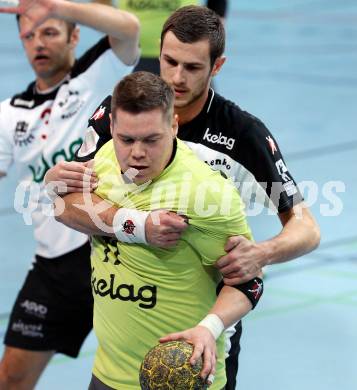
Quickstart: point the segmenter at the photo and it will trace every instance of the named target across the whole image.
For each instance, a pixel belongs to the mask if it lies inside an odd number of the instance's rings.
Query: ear
[[[79,27],[75,27],[71,34],[70,38],[69,43],[72,49],[75,49],[79,41],[80,37],[80,31]]]
[[[225,56],[221,56],[216,59],[211,72],[211,76],[213,77],[217,75],[221,69],[226,60],[226,58]]]
[[[112,115],[113,114],[109,113],[110,123],[110,131],[113,138],[113,122]]]
[[[174,138],[176,138],[178,131],[178,116],[179,115],[175,114],[173,116],[172,122],[172,126],[173,134]]]

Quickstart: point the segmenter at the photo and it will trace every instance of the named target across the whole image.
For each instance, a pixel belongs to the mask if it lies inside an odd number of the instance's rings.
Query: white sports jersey
[[[34,226],[34,233],[37,244],[36,254],[48,258],[56,257],[75,249],[87,242],[87,236],[74,230],[70,229],[59,223],[51,216],[45,216],[49,201],[44,192],[42,182],[46,171],[61,160],[72,161],[77,148],[81,145],[88,118],[107,94],[112,92],[114,84],[133,69],[121,63],[110,48],[108,37],[104,37],[76,61],[68,77],[55,89],[45,94],[36,93],[35,82],[31,83],[26,91],[2,102],[0,108],[0,171],[7,173],[9,167],[12,163],[16,164],[21,182],[37,183],[41,186],[39,194],[32,185],[30,206],[38,204],[37,208],[32,214],[32,219]]]

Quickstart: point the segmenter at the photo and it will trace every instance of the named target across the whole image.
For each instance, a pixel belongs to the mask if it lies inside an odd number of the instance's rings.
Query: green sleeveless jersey
[[[177,9],[183,6],[190,5],[198,5],[200,1],[180,0],[119,0],[119,8],[135,14],[139,18],[141,26],[140,37],[140,45],[142,54],[142,57],[147,57],[151,58],[159,56],[160,38],[161,32],[163,25],[169,16]]]
[[[175,248],[164,249],[138,244],[121,243],[113,239],[95,236],[92,240],[92,288],[94,299],[94,329],[99,342],[93,370],[94,375],[110,387],[123,390],[139,389],[139,368],[146,353],[158,343],[158,339],[166,334],[194,327],[208,312],[216,300],[216,286],[222,277],[213,265],[219,257],[225,254],[224,246],[229,236],[241,234],[251,239],[251,234],[243,212],[243,206],[238,193],[232,183],[198,159],[186,145],[178,140],[175,157],[162,173],[149,184],[139,186],[124,183],[116,158],[112,140],[104,145],[95,156],[95,168],[99,181],[96,194],[116,205],[150,211],[162,208],[185,214],[189,219],[189,224]],[[225,366],[224,335],[217,340],[218,356],[216,378],[210,389],[223,389],[225,382]]]

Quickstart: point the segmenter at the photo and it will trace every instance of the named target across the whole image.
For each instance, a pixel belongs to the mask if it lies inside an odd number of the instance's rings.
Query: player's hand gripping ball
[[[173,341],[160,344],[151,349],[146,355],[141,365],[139,377],[142,390],[202,390],[208,388],[200,376],[200,372],[202,369],[202,359],[200,358],[193,367],[189,361],[192,355],[193,350],[193,346],[187,342],[179,341]]]

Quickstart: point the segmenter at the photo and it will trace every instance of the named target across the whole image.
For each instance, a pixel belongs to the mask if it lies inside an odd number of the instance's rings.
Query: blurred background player
[[[4,341],[6,346],[0,365],[0,390],[23,390],[32,389],[52,356],[57,352],[76,357],[83,342],[92,327],[92,297],[90,287],[90,250],[87,236],[67,228],[45,213],[46,197],[41,184],[46,171],[60,159],[71,160],[77,147],[81,144],[87,119],[97,105],[112,89],[113,83],[131,70],[138,57],[138,44],[139,24],[137,18],[127,12],[96,4],[80,4],[59,0],[22,0],[17,7],[0,9],[2,13],[17,13],[19,30],[25,53],[35,73],[35,79],[25,91],[1,102],[0,131],[0,176],[5,176],[11,164],[15,164],[22,180],[32,183],[30,187],[41,186],[39,204],[32,214],[35,238],[37,243],[35,259],[13,307]],[[76,61],[74,52],[79,38],[79,30],[74,23],[80,23],[107,34]]]
[[[159,1],[150,1],[144,2],[136,0],[95,0],[95,2],[110,5],[117,5],[119,8],[135,14],[140,20],[140,44],[141,56],[139,62],[135,67],[134,71],[144,70],[152,72],[156,74],[160,74],[160,68],[159,59],[160,53],[159,49],[160,45],[160,36],[162,27],[169,16],[178,8],[189,5],[199,5],[201,1],[183,0]],[[204,5],[216,12],[223,20],[226,17],[228,0],[206,0]]]

